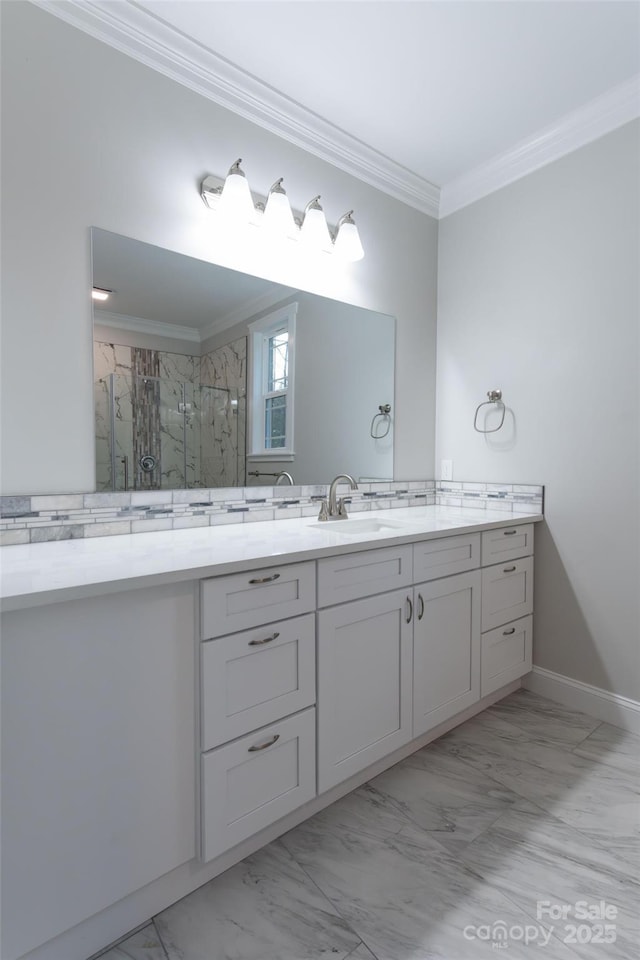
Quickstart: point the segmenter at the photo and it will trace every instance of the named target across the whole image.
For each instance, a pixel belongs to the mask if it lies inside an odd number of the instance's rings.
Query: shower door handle
[[[129,487],[129,456],[125,455],[121,458],[124,468],[124,490],[127,491]]]

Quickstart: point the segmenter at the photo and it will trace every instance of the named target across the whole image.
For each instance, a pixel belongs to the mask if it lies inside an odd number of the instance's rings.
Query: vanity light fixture
[[[267,197],[253,197],[239,159],[232,165],[225,179],[212,175],[206,176],[201,183],[200,192],[204,203],[210,208],[224,213],[225,217],[238,224],[253,224],[265,227],[273,234],[304,242],[306,249],[335,253],[344,261],[356,261],[364,258],[364,251],[352,210],[340,217],[334,231],[329,227],[318,195],[307,204],[302,215],[292,211],[281,177],[271,186]]]
[[[93,287],[92,290],[92,299],[98,301],[106,301],[109,297],[114,291],[105,288]]]

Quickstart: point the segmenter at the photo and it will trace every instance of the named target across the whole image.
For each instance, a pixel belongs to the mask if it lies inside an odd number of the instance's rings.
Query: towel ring
[[[371,422],[370,429],[370,436],[374,439],[381,439],[385,437],[389,434],[391,423],[390,410],[391,412],[391,405],[387,403],[388,404],[378,405],[379,413],[375,414]],[[386,430],[383,432],[374,432],[375,423],[379,419],[386,421]],[[381,429],[380,424],[379,427]]]
[[[475,431],[484,434],[496,432],[501,429],[504,423],[506,411],[506,407],[502,400],[502,392],[499,388],[487,392],[488,400],[480,403],[476,409],[475,413],[473,426]],[[502,414],[499,425],[490,429],[482,429],[478,427],[477,422],[479,412],[484,405],[498,404],[502,409]]]

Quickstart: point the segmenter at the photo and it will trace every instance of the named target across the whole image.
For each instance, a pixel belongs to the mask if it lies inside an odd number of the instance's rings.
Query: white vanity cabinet
[[[481,650],[481,695],[486,696],[513,680],[517,679],[532,670],[533,550],[533,524],[523,524],[482,532],[482,627]]]
[[[195,789],[194,644],[196,583],[182,582],[3,613],[2,622],[2,959],[14,960],[195,857]]]
[[[309,562],[209,579],[201,582],[200,707],[200,860],[209,861],[313,798],[316,794],[315,663],[315,563]],[[224,630],[249,626],[253,628],[222,636]]]

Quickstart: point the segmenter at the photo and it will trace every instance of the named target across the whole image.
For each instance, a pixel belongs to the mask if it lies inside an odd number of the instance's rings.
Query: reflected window
[[[249,324],[251,344],[252,386],[252,395],[250,407],[250,421],[251,455],[280,458],[283,454],[293,456],[293,385],[296,302]]]

